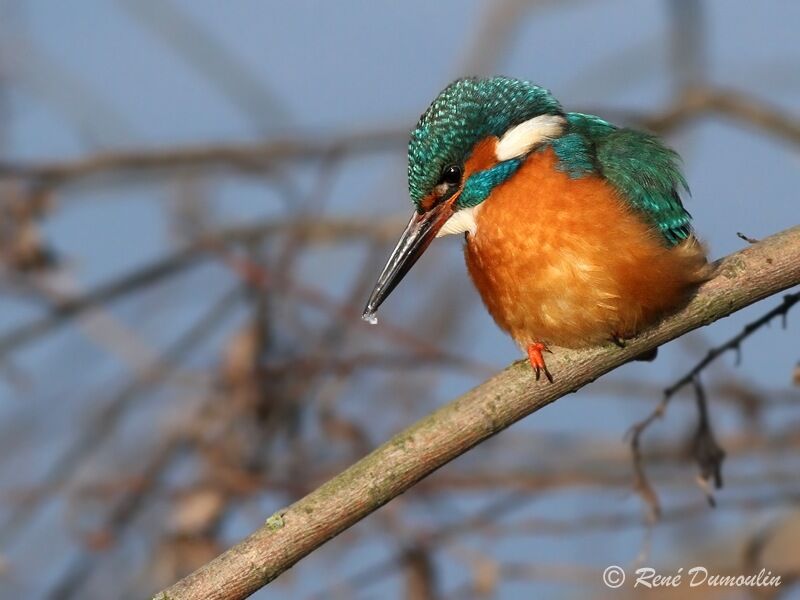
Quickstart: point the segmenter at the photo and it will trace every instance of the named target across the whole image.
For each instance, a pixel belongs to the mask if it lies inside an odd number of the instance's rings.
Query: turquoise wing
[[[592,172],[601,174],[620,191],[621,195],[659,230],[668,244],[675,245],[691,235],[691,216],[684,208],[679,195],[679,190],[688,191],[687,183],[680,170],[680,158],[676,152],[666,147],[656,136],[631,129],[618,128],[595,116],[568,112],[569,132],[554,143],[554,148],[559,156],[562,168],[572,175],[579,177],[583,173]]]

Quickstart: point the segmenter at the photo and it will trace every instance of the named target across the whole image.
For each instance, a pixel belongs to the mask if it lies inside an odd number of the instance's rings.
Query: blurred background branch
[[[182,578],[258,527],[267,516],[312,491],[396,433],[518,358],[517,349],[494,326],[468,282],[458,242],[440,242],[387,307],[379,328],[368,328],[357,318],[375,275],[408,215],[404,158],[408,130],[433,96],[456,75],[505,73],[549,86],[566,107],[659,132],[682,154],[694,196],[686,201],[713,256],[728,255],[796,222],[800,89],[796,35],[798,7],[671,0],[656,3],[519,0],[380,4],[297,2],[277,4],[126,0],[82,3],[0,1],[0,598],[141,598]],[[454,461],[316,552],[257,595],[305,598],[405,597],[409,598],[568,597],[603,594],[602,568],[645,561],[668,569],[688,559],[729,571],[767,567],[786,576],[786,594],[800,571],[797,451],[800,446],[800,361],[796,324],[758,328],[743,344],[741,365],[722,355],[671,397],[669,409],[641,436],[635,468],[624,432],[653,413],[664,393],[704,358],[775,307],[773,300],[665,345],[654,365],[629,364]],[[725,451],[724,483],[710,510],[700,476],[714,471],[716,447]],[[650,487],[661,516],[643,498]]]

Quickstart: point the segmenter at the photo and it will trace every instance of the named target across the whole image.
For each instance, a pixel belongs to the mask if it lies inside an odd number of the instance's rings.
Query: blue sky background
[[[231,58],[247,75],[252,106],[224,90],[155,31],[151,21],[169,27],[169,10],[149,0],[58,2],[0,2],[0,83],[6,100],[0,138],[3,159],[35,162],[75,158],[107,150],[253,141],[278,134],[318,137],[388,128],[410,128],[442,86],[479,63],[485,71],[529,79],[550,88],[566,108],[648,113],[667,107],[672,94],[669,13],[665,2],[544,2],[520,12],[517,25],[489,44],[499,55],[494,62],[476,41],[489,19],[491,2],[472,1],[342,2],[173,1]],[[800,221],[797,147],[747,126],[712,116],[699,121],[667,139],[682,155],[693,196],[686,203],[713,258],[742,248],[737,230],[759,239]],[[0,464],[0,490],[36,485],[65,447],[98,393],[119,386],[130,372],[123,362],[101,351],[72,326],[14,353],[14,364],[35,381],[25,392],[0,382],[0,431],[15,451]],[[70,274],[84,290],[150,262],[177,246],[164,209],[177,184],[169,178],[143,177],[60,188],[58,210],[44,224],[48,239],[69,261]],[[705,2],[706,80],[721,87],[739,90],[794,115],[800,114],[799,3],[718,0]],[[623,433],[658,401],[658,395],[636,401],[610,392],[602,381],[578,395],[561,400],[457,461],[451,468],[469,468],[513,447],[509,440],[524,439],[524,452],[504,459],[521,468],[558,472],[562,449],[578,447],[583,435],[603,440],[611,456],[626,453]],[[514,344],[495,328],[469,283],[461,256],[461,240],[447,238],[438,242],[382,309],[381,317],[414,331],[420,306],[436,302],[439,285],[451,286],[469,305],[447,346],[498,369],[520,357]],[[395,151],[344,161],[330,182],[329,199],[323,208],[310,207],[309,218],[329,216],[377,219],[409,213],[403,147]],[[221,267],[208,264],[190,271],[168,289],[153,289],[114,305],[111,310],[153,346],[163,348],[228,288]],[[44,506],[25,533],[2,551],[3,560],[14,566],[0,586],[1,597],[35,597],[49,590],[69,561],[76,543],[62,525],[71,501],[58,496]],[[576,563],[592,567],[631,563],[641,549],[642,529],[589,534],[581,538],[464,536],[463,542],[493,557],[542,565]],[[305,597],[396,551],[396,543],[375,517],[360,525],[356,548],[338,553],[335,544],[324,547],[257,598]],[[742,365],[733,371],[728,358],[708,376],[745,381],[768,397],[789,390],[792,370],[800,358],[796,314],[784,332],[778,325],[759,332],[744,348]],[[663,348],[657,363],[627,365],[607,378],[614,381],[646,380],[655,390],[687,371],[709,345],[725,340],[778,301],[773,298]],[[285,214],[275,183],[264,177],[210,176],[199,178],[219,223],[235,224]],[[676,552],[724,538],[752,524],[747,516],[722,509],[684,527],[657,527],[651,542],[652,560],[675,564]],[[341,409],[367,420],[376,443],[422,415],[392,408],[393,390],[381,394],[377,375],[353,381]],[[601,488],[577,489],[535,500],[514,513],[518,518],[544,516],[567,519],[604,507],[641,512],[637,496]],[[150,396],[113,436],[115,444],[85,475],[131,456],[161,421],[175,415],[169,389]],[[360,269],[359,248],[343,247],[303,256],[296,277],[343,299]],[[456,494],[437,505],[400,500],[418,508],[419,523],[433,526],[475,511],[498,498],[486,491]],[[266,492],[226,524],[227,540],[236,540],[288,500]],[[431,390],[431,406],[442,403],[480,382],[480,375],[451,372],[435,378],[409,371]],[[502,598],[580,596],[584,587],[539,581],[502,584]],[[748,491],[747,475],[764,469],[758,458],[728,457],[729,484],[720,494],[720,505]],[[691,402],[678,400],[652,432],[655,439],[679,435],[695,419]],[[42,313],[41,305],[0,297],[0,332]],[[442,589],[454,590],[470,576],[462,564],[446,553],[436,556]],[[704,499],[690,483],[695,468],[688,463],[671,477],[690,481],[685,487],[664,485],[663,503]],[[400,597],[403,580],[394,575],[360,591],[360,598]],[[113,567],[147,554],[147,546],[133,538],[109,558],[95,557]],[[219,333],[193,355],[190,365],[201,370],[216,362],[224,334]],[[720,409],[714,423],[722,433],[742,426],[737,413]],[[285,174],[302,191],[313,186],[312,172],[300,166]],[[351,347],[376,345],[366,326],[357,325]],[[221,53],[204,43],[211,58],[199,62],[214,69]],[[798,461],[790,454],[776,470],[789,473]],[[787,416],[771,411],[767,427],[781,425]],[[304,341],[286,340],[287,353],[298,352]],[[142,589],[132,573],[127,590]]]

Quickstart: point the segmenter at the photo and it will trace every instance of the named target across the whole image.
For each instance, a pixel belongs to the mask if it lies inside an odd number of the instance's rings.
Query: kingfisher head
[[[420,118],[410,137],[408,152],[408,187],[415,211],[380,276],[366,306],[363,318],[374,323],[376,310],[437,236],[475,231],[475,212],[495,187],[512,176],[528,155],[543,144],[563,134],[566,122],[561,106],[546,89],[525,81],[504,77],[486,79],[468,78],[457,80],[444,89]]]

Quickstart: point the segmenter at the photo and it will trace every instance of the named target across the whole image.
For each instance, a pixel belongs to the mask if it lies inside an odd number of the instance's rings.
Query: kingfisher
[[[456,79],[437,96],[411,132],[408,150],[408,188],[415,210],[371,293],[363,314],[364,319],[375,324],[377,309],[436,238],[459,233],[465,236],[464,254],[468,272],[495,323],[515,340],[529,360],[538,381],[542,372],[552,384],[553,378],[542,355],[553,347],[580,348],[613,342],[619,345],[687,303],[699,284],[709,278],[710,268],[702,245],[695,236],[679,193],[688,191],[678,154],[650,133],[614,125],[595,115],[564,111],[549,90],[523,80],[506,77]]]

